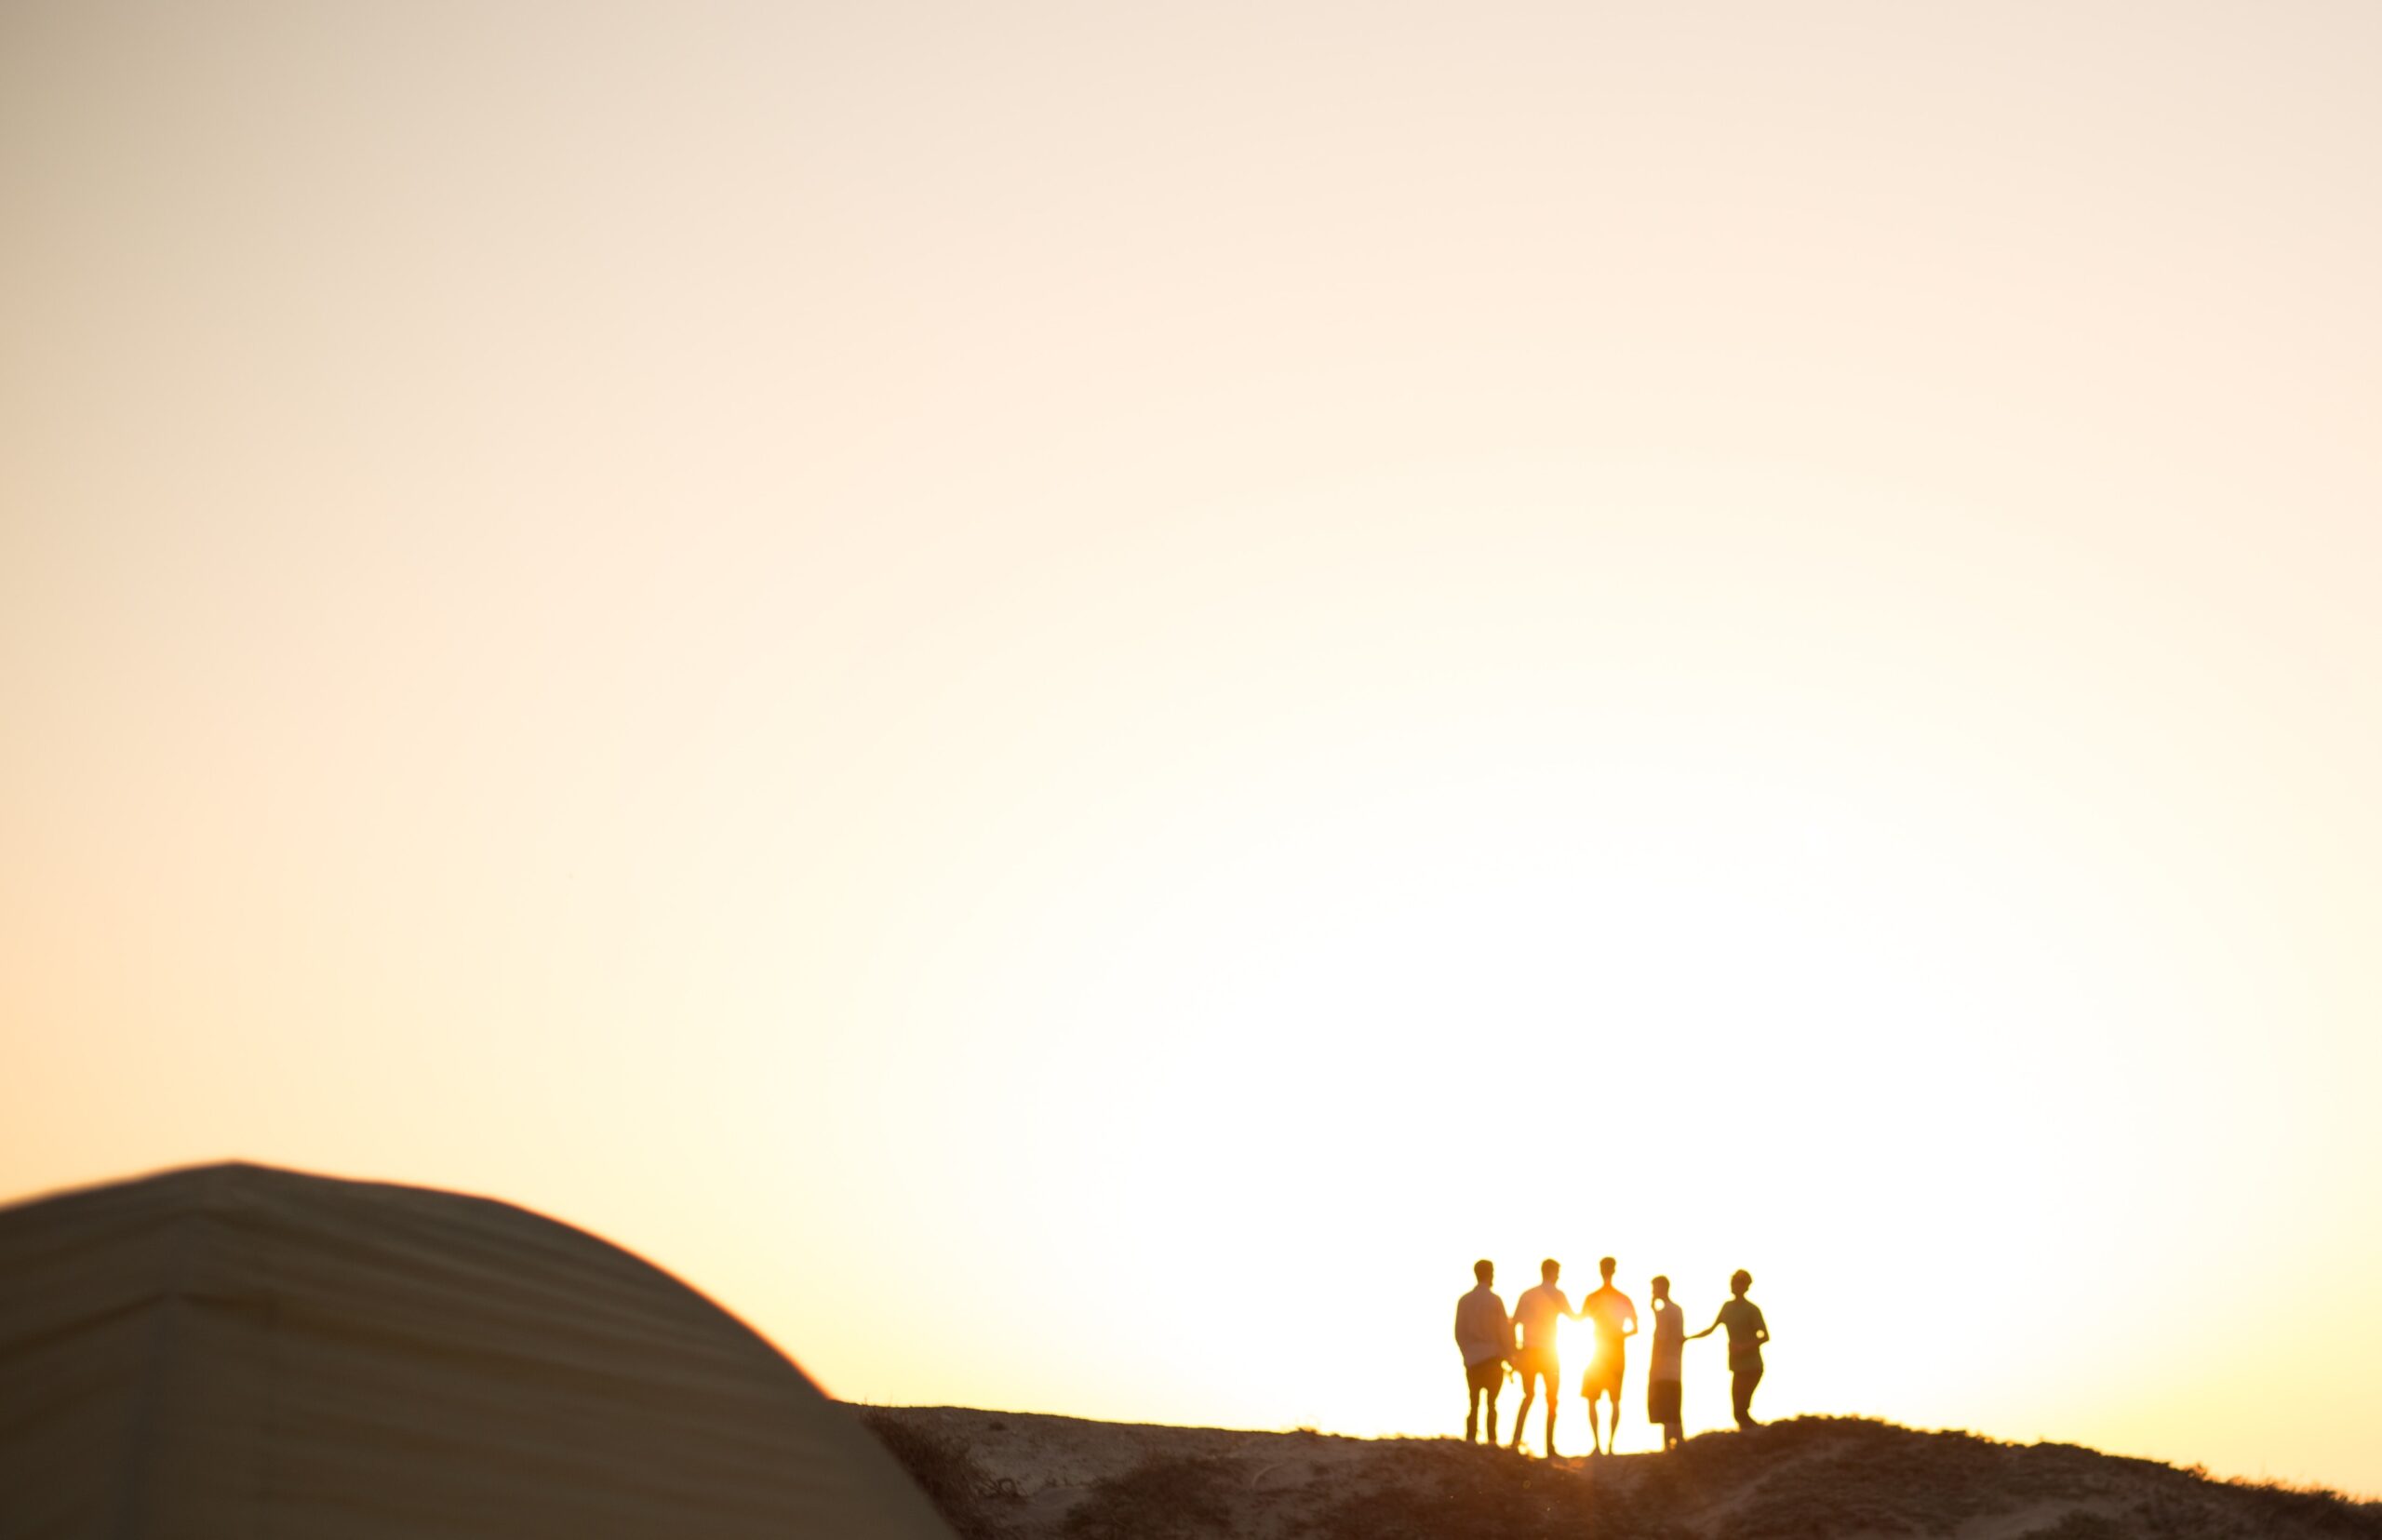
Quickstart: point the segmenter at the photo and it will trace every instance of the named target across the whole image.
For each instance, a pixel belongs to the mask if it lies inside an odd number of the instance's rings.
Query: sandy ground
[[[1412,1440],[1372,1440],[1308,1433],[1283,1433],[1101,1422],[1063,1416],[951,1408],[885,1409],[919,1426],[960,1440],[988,1477],[1013,1483],[1024,1501],[1003,1513],[1028,1534],[1060,1533],[1067,1514],[1097,1482],[1123,1476],[1151,1460],[1212,1456],[1229,1462],[1232,1478],[1247,1494],[1272,1494],[1362,1479],[1364,1466],[1384,1451]]]
[[[952,1408],[875,1408],[862,1412],[927,1435],[972,1464],[980,1489],[999,1493],[960,1514],[962,1532],[1035,1540],[1042,1536],[1250,1536],[1334,1540],[1574,1534],[1748,1540],[1939,1536],[1959,1540],[2112,1540],[2125,1536],[2371,1536],[2382,1540],[2382,1507],[2302,1493],[2212,1481],[2193,1472],[2062,1445],[2006,1445],[1960,1433],[1925,1433],[1863,1419],[1798,1419],[1746,1434],[1702,1434],[1680,1452],[1542,1461],[1445,1440],[1388,1440],[1108,1423],[1060,1416]]]

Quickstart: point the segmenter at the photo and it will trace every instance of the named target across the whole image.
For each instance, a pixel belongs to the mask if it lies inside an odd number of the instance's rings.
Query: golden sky
[[[1012,5],[33,4],[0,11],[0,1196],[227,1155],[494,1193],[592,1226],[713,1292],[847,1397],[1361,1432],[1456,1429],[1452,1303],[1487,1254],[1510,1299],[1552,1253],[1577,1294],[1610,1251],[1635,1297],[1662,1270],[1700,1326],[1744,1265],[1778,1335],[1759,1410],[1856,1412],[2382,1491],[2371,1416],[2382,1179],[2377,557],[2382,557],[2382,8],[2343,4]],[[1727,1419],[1719,1351],[1689,1369],[1690,1427]]]

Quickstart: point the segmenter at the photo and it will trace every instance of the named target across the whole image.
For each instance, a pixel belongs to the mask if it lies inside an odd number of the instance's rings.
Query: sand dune
[[[2118,1540],[2121,1537],[2382,1537],[2382,1504],[2356,1503],[2329,1493],[2213,1480],[2200,1473],[2065,1445],[2001,1443],[1959,1432],[1925,1433],[1869,1420],[1802,1417],[1754,1431],[1701,1435],[1678,1453],[1541,1462],[1441,1440],[1379,1440],[1125,1424],[957,1408],[858,1408],[930,1492],[962,1534],[980,1540],[1113,1540],[1219,1536],[1330,1540],[1515,1540],[1588,1535],[1611,1540],[1819,1540],[1823,1537],[1954,1536],[1961,1540]]]

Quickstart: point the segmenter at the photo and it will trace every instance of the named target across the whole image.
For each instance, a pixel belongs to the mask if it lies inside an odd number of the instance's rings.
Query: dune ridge
[[[1964,1540],[2149,1540],[2327,1537],[2382,1540],[2382,1506],[2321,1489],[2215,1480],[2203,1472],[2062,1444],[2008,1444],[1960,1431],[1925,1432],[1866,1418],[1799,1417],[1746,1433],[1701,1434],[1677,1453],[1538,1461],[1445,1439],[1383,1439],[1107,1423],[1062,1416],[946,1407],[856,1407],[855,1412],[918,1479],[965,1540],[1539,1540],[1559,1535],[1635,1540],[1823,1540],[1943,1536]]]

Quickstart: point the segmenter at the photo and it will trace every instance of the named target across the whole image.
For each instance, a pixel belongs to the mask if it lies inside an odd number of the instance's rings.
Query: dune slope
[[[1193,1540],[1219,1536],[1291,1540],[1533,1540],[1559,1535],[1616,1540],[1816,1540],[1954,1535],[1960,1540],[2119,1540],[2122,1537],[2382,1537],[2382,1504],[2355,1503],[2334,1493],[2210,1480],[2201,1473],[2066,1445],[2001,1443],[1960,1432],[1921,1432],[1867,1419],[1802,1417],[1746,1433],[1704,1434],[1678,1453],[1542,1462],[1446,1440],[1380,1440],[1121,1424],[956,1408],[858,1408],[860,1415],[929,1488],[956,1527],[971,1540]]]

